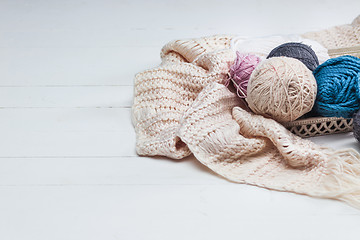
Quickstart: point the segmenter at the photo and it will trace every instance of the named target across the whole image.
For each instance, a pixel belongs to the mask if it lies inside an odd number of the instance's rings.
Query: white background
[[[360,239],[360,211],[334,200],[320,199],[289,193],[278,192],[250,186],[231,183],[209,171],[192,157],[177,161],[164,158],[138,157],[135,152],[135,135],[130,119],[134,73],[160,64],[159,52],[162,46],[170,40],[224,33],[257,36],[276,34],[301,33],[351,22],[360,12],[360,0],[326,1],[305,0],[301,1],[223,1],[179,1],[100,1],[74,0],[50,1],[0,0],[0,240],[80,240],[205,239]],[[351,133],[334,136],[317,138],[316,142],[337,148],[350,147],[359,148]]]

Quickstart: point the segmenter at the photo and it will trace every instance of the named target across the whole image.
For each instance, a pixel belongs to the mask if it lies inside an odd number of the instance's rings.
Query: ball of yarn
[[[242,53],[247,53],[254,54],[260,57],[262,60],[266,58],[273,49],[282,44],[290,42],[300,42],[308,46],[311,46],[312,50],[315,52],[320,64],[324,62],[330,58],[328,54],[328,50],[318,42],[310,39],[304,38],[298,35],[279,35],[277,36],[270,36],[253,38],[249,38],[240,36],[233,38],[230,43],[230,46],[233,51],[238,51]]]
[[[319,66],[319,61],[316,54],[315,53],[312,49],[312,48],[304,44],[295,42],[290,42],[281,45],[275,48],[271,51],[267,57],[268,58],[277,57],[281,57],[281,56],[294,58],[299,60],[303,63],[304,63],[306,67],[313,71]]]
[[[296,59],[285,57],[274,57],[265,60],[255,69],[250,78],[247,91],[248,94],[246,99],[251,110],[256,113],[268,117],[272,118],[280,122],[286,122],[295,120],[311,110],[313,106],[316,96],[316,81],[312,73],[303,63]]]
[[[233,65],[230,68],[230,77],[233,81],[236,89],[237,89],[237,93],[240,98],[245,98],[247,94],[247,87],[250,76],[253,71],[258,64],[260,63],[261,59],[255,55],[245,54],[241,54],[240,52],[236,52],[237,57],[236,58]]]
[[[314,72],[318,87],[317,97],[313,110],[314,114],[327,117],[338,117],[351,118],[356,111],[360,108],[360,88],[359,84],[360,70],[360,59],[352,56],[343,56],[331,59],[330,59],[318,67]]]
[[[353,132],[354,136],[357,140],[358,141],[360,142],[360,111],[359,111],[354,115],[353,124]]]

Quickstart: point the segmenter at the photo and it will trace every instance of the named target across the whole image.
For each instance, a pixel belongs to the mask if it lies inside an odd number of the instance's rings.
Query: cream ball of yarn
[[[246,99],[250,108],[254,113],[269,117],[279,122],[287,122],[295,120],[311,110],[316,99],[317,87],[316,81],[311,71],[300,61],[294,58],[282,57],[274,57],[263,61],[257,66],[250,77],[247,90],[247,97]]]

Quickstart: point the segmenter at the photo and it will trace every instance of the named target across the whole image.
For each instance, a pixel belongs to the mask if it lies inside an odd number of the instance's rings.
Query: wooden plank
[[[76,1],[65,4],[59,4],[50,11],[46,9],[44,2],[20,4],[1,3],[0,12],[0,46],[1,50],[0,59],[0,86],[27,86],[34,85],[38,86],[75,85],[132,85],[134,76],[138,72],[156,66],[160,63],[159,54],[161,47],[171,40],[198,37],[224,33],[251,36],[264,36],[272,34],[287,34],[299,33],[349,22],[355,17],[360,6],[359,1],[345,0],[341,7],[330,1],[326,1],[327,11],[308,11],[306,1],[314,7],[322,8],[325,3],[314,3],[310,0],[306,0],[302,6],[297,6],[297,11],[307,13],[301,18],[293,18],[292,12],[280,10],[287,7],[286,1],[278,10],[282,13],[275,18],[270,10],[273,4],[269,2],[259,2],[256,8],[251,8],[255,4],[250,2],[245,3],[235,2],[230,9],[226,3],[203,11],[203,3],[188,2],[180,5],[176,3],[165,5],[160,1],[145,3],[111,1],[101,7],[91,1],[84,2]],[[325,18],[329,21],[313,21],[314,18],[321,19],[331,14],[335,15],[341,11],[348,13],[340,18]],[[250,25],[247,21],[255,15],[260,15],[268,21],[265,28],[262,21],[254,21]],[[200,21],[182,17],[194,13]],[[227,12],[220,18],[213,18],[220,12]],[[238,15],[239,4],[241,9],[249,9]],[[161,11],[161,18],[154,12]],[[157,11],[148,11],[144,9],[153,9]],[[95,17],[104,15],[108,17]],[[352,6],[351,10],[346,6]],[[189,7],[184,8],[188,3]],[[177,9],[176,13],[172,10]]]
[[[160,47],[145,47],[141,48],[135,47],[121,46],[119,47],[99,47],[87,48],[83,47],[73,48],[59,48],[55,47],[51,48],[2,48],[0,56],[0,86],[74,86],[101,85],[133,85],[135,73],[155,66],[160,63]]]
[[[135,133],[131,121],[131,109],[127,108],[50,108],[28,109],[6,108],[0,110],[0,145],[2,149],[0,153],[0,157],[69,157],[73,156],[77,157],[82,156],[90,157],[125,156],[136,156],[135,151]],[[332,141],[327,136],[315,138],[313,141],[337,149],[352,147],[360,152],[360,148],[352,134],[337,134],[330,137]]]
[[[5,132],[0,139],[0,143],[2,146],[0,157],[82,157],[80,156],[89,157],[135,156],[135,133],[127,131],[127,132],[72,132],[60,132],[56,130],[48,132],[27,132],[19,133]],[[123,139],[125,135],[127,139]]]
[[[132,126],[130,114],[132,109],[126,108],[89,108],[31,109],[0,109],[0,145],[1,146],[0,157],[33,156],[39,157],[48,156],[135,156],[135,133]]]
[[[130,240],[141,239],[211,239],[231,239],[249,235],[253,239],[286,239],[290,236],[297,240],[304,239],[354,239],[360,232],[358,226],[360,215],[354,209],[336,201],[309,198],[304,196],[286,193],[274,192],[249,186],[232,184],[226,186],[222,185],[216,186],[161,186],[153,185],[133,187],[134,186],[68,186],[0,187],[0,228],[1,236],[5,239],[69,240],[82,239],[94,240],[103,239],[126,239]],[[306,229],[306,231],[299,231],[299,227]]]
[[[71,157],[35,158],[0,158],[0,186],[53,186],[104,185],[204,185],[232,184],[219,176],[203,165],[192,156],[182,160],[174,160],[163,158],[133,157],[81,157],[75,158]]]
[[[127,108],[71,108],[19,109],[6,108],[4,109],[0,109],[0,128],[2,133],[12,132],[16,133],[31,132],[45,133],[50,132],[133,132],[133,129],[131,121],[131,109]]]
[[[148,2],[142,1],[122,1],[110,0],[98,5],[95,1],[67,1],[66,3],[26,2],[26,4],[3,2],[0,11],[0,32],[2,36],[0,46],[12,47],[90,47],[132,45],[141,46],[158,45],[172,39],[223,33],[235,33],[252,36],[264,36],[272,34],[290,34],[319,29],[350,22],[357,16],[360,5],[359,1],[345,0],[340,5],[333,1],[317,2],[310,0],[304,0],[301,5],[295,7],[299,17],[293,18],[293,12],[289,11],[292,7],[287,1],[281,1],[276,4],[276,11],[273,3],[266,1],[247,2],[231,1],[225,4],[213,2],[193,1],[186,0],[181,2],[173,1],[169,4],[165,4],[160,0]],[[316,11],[316,9],[322,9],[326,5],[326,11]],[[240,15],[238,9],[246,9]],[[308,5],[311,5],[313,10],[309,12]],[[260,20],[254,20],[253,16],[258,16]],[[347,12],[340,17],[339,12]],[[266,18],[266,27],[262,20]],[[203,11],[206,4],[207,10]],[[250,24],[248,19],[253,19]],[[336,18],[328,16],[339,16]]]
[[[133,86],[96,86],[78,87],[74,86],[64,87],[38,87],[35,86],[31,87],[0,87],[0,108],[122,108],[120,107],[130,108],[132,104],[133,92]]]

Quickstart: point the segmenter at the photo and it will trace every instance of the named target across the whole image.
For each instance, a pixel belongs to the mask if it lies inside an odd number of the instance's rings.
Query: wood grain
[[[359,14],[360,2],[353,0],[338,2],[328,0],[320,2],[305,0],[300,3],[291,1],[209,1],[119,1],[115,0],[15,1],[5,0],[0,3],[0,239],[13,240],[80,240],[116,239],[127,240],[152,239],[275,239],[359,239],[360,212],[338,201],[319,199],[288,193],[276,192],[256,187],[231,183],[213,173],[191,156],[183,160],[172,160],[160,157],[138,157],[135,152],[135,135],[131,121],[131,111],[134,75],[139,71],[157,66],[160,62],[160,48],[169,41],[180,38],[190,38],[222,33],[249,36],[296,33],[319,29],[350,22]],[[336,148],[352,147],[360,150],[351,133],[311,139],[317,143]]]

